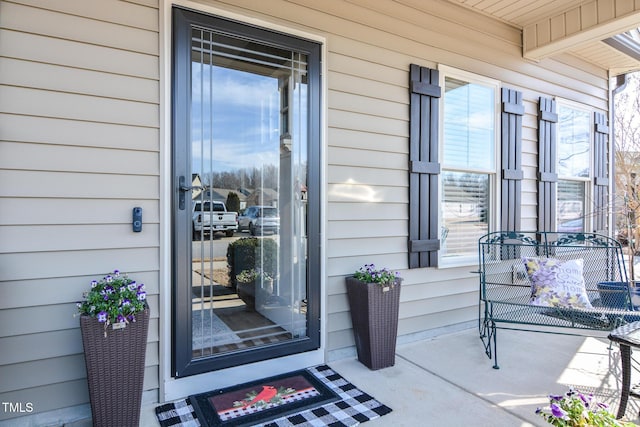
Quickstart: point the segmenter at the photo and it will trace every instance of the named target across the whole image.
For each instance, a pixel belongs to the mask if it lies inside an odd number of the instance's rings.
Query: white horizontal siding
[[[121,124],[89,122],[57,118],[26,116],[0,113],[0,140],[9,141],[42,143],[69,146],[102,147],[114,149],[126,149],[158,152],[159,128],[135,127]]]
[[[142,248],[96,249],[90,250],[47,252],[14,253],[0,254],[0,281],[41,279],[91,275],[99,278],[116,268],[123,272],[144,271],[158,270],[158,247]],[[34,295],[34,299],[39,299],[39,295]]]
[[[75,0],[50,0],[43,2],[40,0],[20,0],[21,5],[28,5],[49,11],[53,11],[85,18],[90,19],[92,22],[96,21],[115,24],[119,26],[131,27],[136,29],[157,32],[159,23],[158,16],[158,7],[157,0],[139,1],[128,0],[115,2],[99,1]]]
[[[159,112],[158,105],[154,104],[109,98],[101,98],[90,96],[10,86],[0,86],[0,112],[10,112],[14,114],[78,120],[96,122],[122,124],[134,126],[152,127],[159,128]]]
[[[13,170],[1,170],[0,175],[0,181],[3,181],[3,185],[0,189],[0,197],[84,198],[139,199],[158,199],[158,176],[122,175],[114,174],[110,175],[87,173],[81,173]],[[131,173],[136,174],[136,169],[132,168]]]
[[[119,75],[98,71],[66,67],[59,65],[40,63],[10,58],[0,58],[0,73],[3,77],[3,81],[5,85],[43,89],[54,91],[87,95],[155,104],[159,103],[159,88],[158,81],[152,79]]]
[[[159,13],[156,0],[149,4],[119,1],[51,0],[0,1],[0,213],[0,322],[4,325],[0,339],[0,400],[14,402],[32,402],[37,413],[88,403],[82,344],[75,304],[89,288],[90,281],[118,268],[147,286],[151,311],[145,374],[145,399],[157,400],[159,383],[159,263],[160,217],[159,213],[160,153]],[[134,234],[131,229],[132,207],[143,207],[143,232]],[[2,421],[19,414],[0,413]]]
[[[53,199],[48,197],[36,198],[6,198],[0,206],[0,226],[13,225],[19,225],[30,226],[34,224],[43,225],[116,224],[131,225],[131,201],[126,199],[77,199],[65,198]],[[137,205],[143,208],[143,233],[146,233],[146,225],[159,225],[158,201],[153,199],[149,200],[136,200]],[[53,206],[45,211],[42,211],[43,206]]]
[[[77,301],[87,289],[87,285],[96,278],[95,274],[85,276],[69,277],[24,279],[0,281],[0,294],[4,296],[0,300],[0,310],[24,307],[34,307],[42,305],[51,305],[66,304],[73,301]],[[130,276],[135,278],[138,283],[144,283],[150,299],[159,292],[158,271],[139,271],[129,270]],[[40,298],[33,298],[37,294]],[[114,265],[114,269],[120,267]]]
[[[109,22],[99,19],[82,16],[82,11],[86,6],[79,10],[68,10],[61,12],[7,2],[3,2],[0,24],[4,29],[25,33],[33,33],[42,35],[52,38],[67,40],[80,40],[88,44],[111,47],[153,56],[158,55],[158,30],[151,30],[118,23]],[[118,5],[126,6],[126,2],[112,2],[110,5],[114,11],[122,13],[132,13],[135,17],[135,11],[129,11],[125,8],[118,8]],[[43,2],[38,2],[33,6],[42,6]],[[154,19],[158,22],[157,18],[147,16],[148,20]]]
[[[108,72],[122,75],[155,79],[159,79],[159,61],[157,56],[138,53],[100,45],[87,44],[80,41],[51,38],[44,35],[23,33],[2,29],[0,33],[0,49],[5,57],[91,70]]]
[[[159,172],[159,153],[154,152],[87,147],[73,147],[43,143],[33,144],[22,142],[6,142],[0,142],[0,151],[2,155],[0,162],[0,169],[58,172],[71,172],[101,174],[131,174],[157,176]],[[135,169],[131,168],[132,163],[136,165]]]
[[[60,251],[73,251],[103,249],[137,248],[146,247],[157,248],[159,244],[159,226],[155,224],[144,224],[142,233],[133,233],[131,222],[127,224],[64,225],[0,226],[0,254],[11,253],[25,253]]]

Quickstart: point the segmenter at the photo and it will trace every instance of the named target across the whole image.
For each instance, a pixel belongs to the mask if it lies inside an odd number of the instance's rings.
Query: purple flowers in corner
[[[554,426],[587,426],[610,427],[619,427],[636,424],[629,424],[616,420],[614,416],[610,411],[607,405],[596,400],[593,394],[585,394],[573,389],[570,389],[565,395],[549,395],[549,406],[537,409],[535,413],[542,417],[550,424]]]

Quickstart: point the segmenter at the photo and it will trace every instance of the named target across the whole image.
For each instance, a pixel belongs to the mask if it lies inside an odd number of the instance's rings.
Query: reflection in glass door
[[[189,76],[190,84],[183,103],[176,102],[177,117],[184,112],[189,121],[183,128],[188,139],[182,144],[178,134],[174,141],[175,168],[178,173],[178,211],[176,215],[174,261],[176,269],[178,309],[176,334],[189,333],[190,340],[177,336],[176,343],[183,365],[202,365],[201,371],[294,352],[296,342],[301,344],[299,351],[309,348],[310,337],[317,335],[317,323],[309,320],[308,218],[309,134],[309,54],[273,43],[208,26],[190,24],[189,29]],[[180,241],[189,246],[181,253]],[[241,25],[223,21],[232,28]]]

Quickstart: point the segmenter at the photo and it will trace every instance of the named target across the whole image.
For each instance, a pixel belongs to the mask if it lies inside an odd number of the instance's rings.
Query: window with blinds
[[[590,227],[591,212],[588,204],[589,190],[588,182],[590,182],[592,165],[591,158],[592,121],[590,112],[559,100],[558,104],[557,147],[557,163],[558,179],[556,213],[557,223],[557,231],[562,232],[583,232]]]
[[[440,257],[444,263],[461,263],[476,256],[477,241],[483,235],[493,229],[497,219],[498,206],[495,198],[497,181],[496,175],[497,163],[496,159],[498,119],[497,103],[499,86],[498,82],[446,67],[442,67],[444,89],[442,129],[442,161],[440,222],[441,226],[441,246]]]

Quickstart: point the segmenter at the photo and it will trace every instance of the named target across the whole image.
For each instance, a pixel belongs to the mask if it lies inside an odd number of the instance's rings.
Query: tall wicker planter
[[[395,365],[395,354],[397,337],[400,290],[400,279],[396,282],[395,286],[385,292],[380,285],[373,283],[365,283],[352,277],[346,277],[346,284],[357,351],[359,361],[372,370],[376,370]]]
[[[105,337],[104,324],[89,316],[81,315],[80,320],[93,422],[93,427],[138,427],[139,423],[145,366],[145,357],[149,319],[149,309],[147,308],[136,316],[136,322],[131,322],[125,328],[113,330],[110,326]]]

